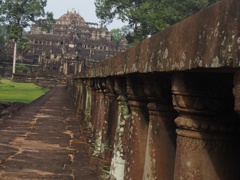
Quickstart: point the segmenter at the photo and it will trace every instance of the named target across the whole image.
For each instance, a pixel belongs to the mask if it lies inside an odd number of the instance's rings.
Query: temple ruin
[[[32,71],[45,72],[47,72],[51,74],[58,73],[67,75],[71,74],[75,74],[82,71],[82,70],[92,66],[97,63],[104,60],[116,55],[121,52],[125,51],[127,48],[127,40],[124,38],[121,39],[119,45],[117,45],[110,32],[105,26],[100,25],[96,23],[86,22],[82,16],[78,12],[74,11],[69,11],[58,19],[48,32],[39,27],[35,24],[32,25],[30,30],[27,35],[30,43],[31,48],[29,52],[25,54],[23,58],[25,62],[30,62],[34,64],[38,64],[40,66]]]
[[[43,70],[48,70],[61,72],[65,74],[73,74],[79,72],[86,67],[90,67],[99,62],[110,57],[114,56],[120,52],[125,51],[127,47],[127,42],[125,38],[123,38],[118,47],[112,36],[110,31],[105,26],[99,25],[95,23],[86,22],[82,16],[78,12],[74,11],[69,11],[58,19],[49,32],[44,31],[39,27],[33,24],[27,37],[29,38],[31,46],[31,50],[25,58],[30,59],[37,59],[42,66]]]

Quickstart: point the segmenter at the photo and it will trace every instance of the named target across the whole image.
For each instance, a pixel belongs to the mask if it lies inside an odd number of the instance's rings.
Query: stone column
[[[90,133],[90,129],[92,128],[92,124],[91,119],[92,114],[91,114],[93,106],[94,98],[94,87],[93,89],[94,84],[93,79],[86,79],[85,88],[85,93],[81,95],[84,96],[84,100],[82,100],[82,104],[84,111],[82,111],[82,116],[80,116],[80,130],[81,138],[84,142],[88,142],[89,139],[87,138],[89,133]]]
[[[149,123],[147,104],[147,98],[144,93],[144,83],[143,76],[137,75],[132,75],[127,77],[127,94],[129,99],[128,104],[130,108],[131,112],[131,116],[128,124],[127,125],[127,129],[126,133],[128,138],[127,141],[126,162],[125,173],[125,180],[129,179],[135,180],[142,179],[143,177],[145,157],[147,140],[148,130],[148,121]]]
[[[80,88],[82,85],[82,79],[73,79],[72,89],[72,93],[74,101],[74,105],[77,106],[79,98]]]
[[[64,74],[67,75],[68,73],[68,62],[64,62]]]
[[[78,62],[76,60],[74,63],[74,74],[77,74],[78,72]]]
[[[101,152],[104,153],[101,155],[105,158],[110,158],[109,156],[111,153],[113,149],[114,143],[114,136],[117,125],[118,110],[117,112],[118,105],[117,96],[114,90],[114,80],[111,78],[107,78],[104,85],[105,86],[104,93],[104,102],[105,110],[104,112],[105,120],[103,128],[103,132],[102,141],[103,143]]]
[[[91,81],[89,85],[88,83],[87,94],[87,98],[86,103],[89,105],[86,105],[87,109],[85,116],[86,128],[86,136],[87,142],[90,146],[93,145],[94,141],[93,132],[93,122],[95,113],[95,109],[94,109],[96,105],[96,88],[95,90],[96,84],[96,79],[91,79]],[[91,150],[90,153],[91,155]]]
[[[149,119],[148,134],[146,152],[145,161],[144,174],[143,179],[146,180],[173,179],[174,171],[175,158],[176,148],[176,127],[173,120],[177,117],[177,113],[174,110],[172,105],[171,90],[171,77],[166,74],[152,75],[145,76],[144,81],[145,94],[150,102],[149,102],[147,107],[149,112]]]
[[[106,120],[105,116],[106,112],[105,107],[105,102],[104,91],[106,87],[103,79],[98,79],[96,83],[96,88],[95,86],[96,94],[96,99],[94,109],[94,115],[93,124],[94,142],[95,140],[92,156],[96,157],[100,157],[99,154],[100,156],[103,152],[102,144],[102,140],[104,132],[104,124]]]
[[[79,116],[79,118],[83,120],[84,118],[85,105],[86,95],[86,81],[90,81],[87,79],[80,79],[80,86],[78,88],[78,93],[77,108]]]
[[[110,175],[111,160],[112,160],[113,155],[114,139],[117,126],[118,114],[118,107],[117,96],[114,90],[114,79],[109,77],[110,78],[106,78],[106,80],[103,84],[104,90],[104,119],[105,119],[102,130],[102,142],[101,151],[99,155],[102,159],[103,160],[99,162],[100,169],[99,167],[100,172],[99,173],[103,180],[104,179],[109,179]]]
[[[177,180],[197,180],[195,179],[217,180],[240,179],[239,172],[239,122],[234,111],[234,104],[232,92],[232,74],[202,73],[186,73],[177,73],[173,75],[172,88],[174,108],[179,112],[179,116],[176,118],[175,122],[178,127],[177,132],[177,148],[175,166],[175,172],[174,179]]]
[[[98,129],[97,124],[98,126],[98,117],[101,112],[100,111],[100,103],[102,96],[101,87],[100,89],[99,79],[94,79],[94,87],[93,85],[94,91],[94,101],[92,103],[91,116],[90,123],[91,121],[91,126],[89,126],[89,130],[88,139],[89,137],[88,141],[91,147],[89,152],[91,156],[93,155],[96,148],[95,147],[95,143],[97,139],[96,138]],[[96,154],[95,156],[97,156]]]
[[[73,96],[74,100],[74,106],[76,107],[77,113],[80,117],[81,115],[79,114],[81,114],[83,106],[82,105],[82,101],[84,101],[84,94],[83,96],[85,85],[85,80],[83,79],[75,79],[74,81],[73,94],[74,98]]]
[[[89,151],[89,153],[91,157],[90,161],[91,165],[95,166],[97,171],[97,174],[100,175],[102,174],[101,165],[104,160],[103,157],[104,150],[103,145],[104,147],[103,138],[104,130],[104,126],[106,119],[105,114],[105,99],[103,91],[104,93],[105,86],[104,79],[100,78],[96,79],[94,84],[95,84],[94,88],[95,92],[95,99],[91,106],[93,106],[92,111],[91,119],[92,125],[90,133],[89,140],[91,147]]]
[[[126,124],[129,120],[130,115],[130,111],[127,103],[126,88],[126,80],[124,77],[120,77],[115,79],[114,86],[114,91],[115,91],[117,95],[118,105],[118,112],[117,125],[115,133],[114,143],[113,152],[113,157],[111,162],[110,175],[110,179],[118,180],[122,180],[125,179],[125,170],[126,160],[124,156],[126,152],[125,144],[126,138],[127,135],[125,131],[126,129]]]

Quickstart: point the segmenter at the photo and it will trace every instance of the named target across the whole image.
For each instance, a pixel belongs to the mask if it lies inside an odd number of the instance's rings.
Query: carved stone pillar
[[[147,102],[147,98],[144,93],[144,88],[143,77],[139,75],[132,75],[127,77],[127,95],[129,99],[128,104],[130,108],[131,112],[131,117],[127,126],[127,131],[124,133],[128,134],[127,144],[126,159],[125,175],[125,179],[134,179],[138,180],[143,178],[146,148],[148,131],[148,122],[149,120],[148,115]]]
[[[87,143],[91,145],[90,146],[94,144],[93,127],[94,129],[93,123],[94,125],[93,121],[95,117],[96,111],[95,113],[96,99],[96,81],[95,79],[91,79],[87,87],[87,101],[84,103],[87,103],[86,107],[88,107],[86,112],[87,114],[85,116],[85,122],[87,123],[86,130]],[[93,149],[90,149],[90,154],[92,153],[91,150]]]
[[[114,83],[114,89],[117,95],[118,105],[118,112],[117,125],[115,133],[114,143],[113,156],[111,163],[110,174],[110,179],[119,180],[123,180],[124,178],[126,161],[125,156],[124,158],[126,152],[125,145],[126,137],[127,135],[125,131],[126,129],[126,124],[129,120],[130,115],[130,111],[127,103],[126,88],[126,82],[125,78],[123,78],[119,77],[118,79],[117,77]]]
[[[80,129],[81,137],[84,142],[88,142],[88,141],[87,137],[90,132],[91,128],[92,128],[92,124],[91,120],[93,104],[94,100],[94,93],[95,95],[94,88],[94,84],[93,79],[86,79],[86,84],[85,82],[86,89],[85,94],[82,94],[82,96],[84,95],[85,97],[84,105],[84,114],[81,120],[80,127]]]
[[[104,120],[104,96],[102,87],[101,83],[102,83],[100,79],[95,79],[94,87],[95,93],[95,99],[93,105],[91,120],[92,124],[91,134],[91,147],[92,147],[90,151],[91,156],[97,157],[99,155],[101,148],[102,130],[102,128]]]
[[[104,97],[105,97],[104,102],[105,110],[104,114],[105,116],[105,120],[103,128],[103,134],[102,141],[104,144],[102,152],[104,152],[104,157],[107,158],[106,156],[109,156],[109,152],[108,151],[112,152],[114,144],[114,136],[117,125],[118,110],[117,112],[118,105],[117,96],[114,90],[114,80],[109,78],[107,78],[105,82]]]
[[[175,174],[174,179],[177,180],[213,179],[225,180],[232,179],[239,179],[239,151],[239,122],[234,111],[234,104],[232,92],[232,74],[202,73],[188,73],[177,73],[173,75],[172,88],[174,108],[179,112],[179,115],[175,122],[178,127],[177,132],[177,147],[175,167]]]
[[[79,105],[80,107],[81,90],[82,92],[83,84],[83,80],[81,79],[75,79],[74,82],[74,91],[73,89],[74,103],[74,104],[77,109]]]
[[[105,109],[104,114],[104,119],[105,119],[102,130],[102,143],[101,152],[99,156],[103,159],[99,163],[100,168],[100,172],[102,179],[108,179],[110,176],[110,172],[111,162],[113,155],[114,139],[117,126],[118,114],[118,107],[117,96],[114,90],[114,79],[112,78],[106,78],[106,80],[103,84],[104,90],[104,105]]]
[[[78,81],[77,94],[76,92],[77,97],[76,106],[78,113],[79,117],[83,119],[84,118],[85,102],[86,85],[86,80],[84,79],[79,79]]]
[[[144,90],[147,97],[150,103],[148,103],[149,118],[149,122],[147,143],[145,161],[144,173],[143,180],[150,180],[173,179],[176,148],[176,127],[173,120],[177,117],[177,113],[174,110],[172,105],[171,90],[171,77],[166,74],[153,75],[145,76],[144,81]]]
[[[94,144],[94,148],[92,156],[98,157],[102,154],[104,149],[102,148],[103,144],[102,139],[103,139],[104,129],[104,124],[106,120],[105,113],[106,115],[105,104],[105,99],[104,94],[105,84],[103,79],[98,79],[95,85],[97,86],[95,87],[96,93],[96,98],[95,103],[94,110],[93,127],[94,139],[95,143]]]

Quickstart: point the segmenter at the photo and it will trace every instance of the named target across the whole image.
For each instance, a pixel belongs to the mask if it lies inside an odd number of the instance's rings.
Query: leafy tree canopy
[[[54,22],[53,18],[53,14],[49,12],[45,12],[44,8],[47,4],[47,0],[0,0],[1,7],[0,8],[0,18],[1,22],[5,22],[8,26],[8,33],[9,39],[14,39],[15,41],[20,40],[23,32],[23,29],[29,26],[32,22],[35,23],[39,24],[43,27],[47,27],[46,28]]]
[[[118,29],[113,29],[112,28],[111,33],[113,37],[113,38],[115,41],[118,47],[121,38],[123,35],[121,29],[117,28]]]
[[[4,36],[0,35],[0,59],[1,59],[1,56],[3,56],[5,52],[4,47],[4,42],[5,42],[3,37]],[[0,60],[0,61],[1,61],[1,60]]]
[[[13,65],[13,75],[15,72],[16,59],[17,45],[18,41],[23,38],[22,37],[24,28],[28,27],[32,23],[38,24],[41,27],[47,30],[49,30],[51,25],[55,22],[53,18],[53,14],[49,12],[45,12],[44,8],[45,8],[47,4],[47,0],[0,0],[0,21],[8,26],[8,38],[14,40],[14,44]],[[26,50],[22,49],[22,53]],[[24,49],[27,49],[23,45]]]
[[[4,25],[0,25],[0,57],[4,56],[5,50],[4,46],[7,35],[7,27]]]
[[[126,35],[129,43],[136,43],[145,38],[172,25],[189,16],[214,3],[218,1],[218,0],[162,0],[106,0],[95,0],[96,12],[97,17],[101,19],[102,23],[108,24],[111,23],[114,18],[120,19],[122,22],[126,22],[128,23],[127,27],[124,27],[124,32],[128,31]]]
[[[30,44],[28,38],[25,36],[23,36],[18,42],[18,49],[17,47],[18,52],[22,55],[26,54],[30,49]]]

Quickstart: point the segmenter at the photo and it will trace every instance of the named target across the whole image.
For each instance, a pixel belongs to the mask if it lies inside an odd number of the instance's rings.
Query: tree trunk
[[[14,41],[14,48],[13,61],[13,71],[12,69],[13,76],[11,77],[13,77],[15,73],[16,59],[17,47],[17,43],[18,42]]]

